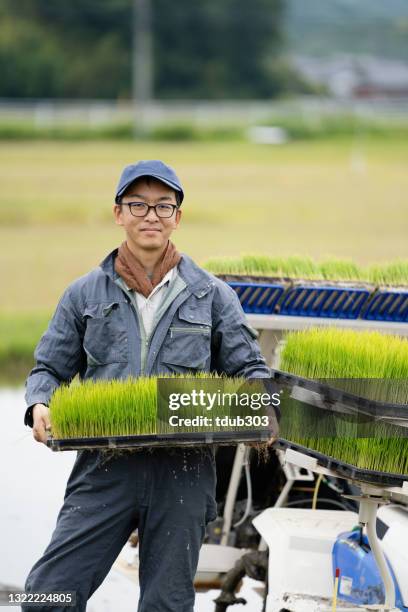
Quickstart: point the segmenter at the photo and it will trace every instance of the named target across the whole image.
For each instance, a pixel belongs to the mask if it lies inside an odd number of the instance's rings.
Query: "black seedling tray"
[[[358,481],[361,481],[377,485],[390,486],[402,486],[403,482],[408,480],[408,475],[403,475],[384,472],[379,472],[360,468],[323,454],[303,446],[280,438],[274,445],[275,448],[285,449],[289,448],[316,459],[321,466],[337,472],[346,478]]]
[[[177,446],[193,446],[214,444],[219,445],[229,445],[241,442],[257,442],[262,443],[267,441],[273,433],[266,430],[246,430],[242,431],[210,432],[186,432],[162,434],[99,437],[85,438],[56,439],[51,438],[47,441],[47,445],[54,451],[76,450],[87,449],[118,449],[123,448]]]
[[[291,389],[296,386],[319,394],[329,411],[332,404],[340,403],[346,407],[348,411],[378,419],[406,421],[408,427],[408,405],[382,402],[355,395],[349,392],[342,390],[320,381],[305,378],[281,371],[277,370],[272,370],[272,379],[279,385],[287,389]]]

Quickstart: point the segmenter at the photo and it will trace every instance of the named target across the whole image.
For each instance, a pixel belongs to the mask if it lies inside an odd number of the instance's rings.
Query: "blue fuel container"
[[[385,591],[383,582],[368,541],[367,536],[358,529],[349,532],[345,532],[339,535],[332,552],[333,570],[333,576],[335,576],[336,568],[340,568],[340,577],[337,598],[358,605],[366,605],[383,604],[385,599]],[[396,599],[396,607],[402,611],[407,612],[408,608],[403,605],[400,591],[394,573],[388,559],[387,562],[395,585]]]

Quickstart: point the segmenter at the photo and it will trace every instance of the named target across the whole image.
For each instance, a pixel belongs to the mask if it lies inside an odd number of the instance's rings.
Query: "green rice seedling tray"
[[[408,480],[408,474],[404,475],[385,472],[381,472],[359,468],[301,445],[292,442],[284,439],[279,438],[274,444],[275,448],[279,448],[283,450],[289,448],[316,459],[321,466],[336,472],[344,478],[367,483],[385,486],[402,486],[403,482]]]
[[[386,283],[385,279],[408,278],[408,265],[394,265],[391,270],[376,266],[376,270],[371,274],[369,270],[362,268],[349,259],[330,258],[320,262],[316,262],[312,258],[295,255],[287,257],[277,257],[264,254],[246,253],[237,257],[211,258],[203,264],[206,269],[216,275],[268,276],[268,277],[297,279],[304,278],[311,280],[316,279],[354,281],[370,281],[373,275]]]
[[[387,420],[393,420],[398,421],[400,425],[408,428],[408,406],[402,404],[392,403],[388,403],[360,396],[354,394],[320,381],[306,378],[300,376],[277,370],[272,370],[272,379],[280,386],[287,389],[291,389],[296,386],[313,392],[320,396],[320,400],[319,405],[325,404],[326,409],[337,411],[336,407],[340,406],[345,413],[357,413],[369,417]]]
[[[54,450],[72,450],[88,448],[127,448],[163,446],[184,446],[214,444],[232,444],[242,442],[264,443],[277,434],[276,416],[272,406],[260,402],[261,395],[267,390],[262,378],[248,384],[246,379],[210,376],[207,372],[200,376],[178,376],[129,378],[125,380],[87,380],[75,385],[62,386],[55,391],[50,403],[51,432],[47,445]],[[254,398],[256,414],[252,414],[252,393]]]
[[[375,332],[315,328],[288,334],[281,355],[281,366],[283,371],[274,371],[274,383],[281,391],[281,415],[279,437],[301,446],[346,466],[351,477],[350,466],[359,471],[361,477],[365,477],[375,481],[384,482],[389,474],[404,479],[408,473],[408,340]]]
[[[361,422],[371,423],[374,428],[391,425],[402,439],[408,438],[408,406],[383,402],[365,398],[332,386],[321,381],[308,379],[303,377],[275,370],[272,374],[277,385],[284,389],[292,391],[296,388],[307,391],[304,395],[300,393],[294,395],[295,399],[301,402],[302,407],[300,413],[295,413],[295,418],[300,419],[299,432],[304,431],[305,438],[315,435],[307,432],[307,426],[313,430],[316,425],[316,435],[321,422],[316,420],[311,420],[312,425],[307,421],[308,417],[305,412],[304,422],[302,419],[303,410],[317,407],[320,410],[314,413],[314,419],[331,415],[335,417],[333,422],[341,420],[343,416],[361,417]],[[408,474],[396,473],[363,468],[333,456],[314,449],[297,442],[281,437],[276,443],[276,448],[290,448],[317,459],[319,464],[337,472],[347,478],[387,486],[401,486],[402,482],[408,479]],[[334,431],[329,429],[326,437],[335,437]],[[285,436],[285,426],[281,422],[281,433]],[[280,406],[284,414],[285,405]],[[358,444],[356,439],[356,454],[358,451]],[[321,433],[322,439],[326,435]]]
[[[78,450],[87,449],[122,449],[127,448],[190,446],[213,445],[230,445],[242,442],[263,443],[267,442],[272,433],[265,430],[247,430],[243,431],[209,432],[184,432],[160,434],[98,437],[57,439],[51,438],[47,441],[47,445],[54,451]]]

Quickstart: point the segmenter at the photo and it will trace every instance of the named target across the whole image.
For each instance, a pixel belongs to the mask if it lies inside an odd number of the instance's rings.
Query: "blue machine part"
[[[293,316],[338,318],[343,319],[355,319],[362,318],[368,320],[396,322],[408,322],[408,291],[396,289],[378,289],[373,292],[369,288],[355,287],[337,287],[333,286],[300,284],[288,288],[286,284],[277,282],[253,282],[227,281],[238,295],[244,311],[249,314],[277,314]]]
[[[357,605],[366,605],[383,604],[385,599],[385,592],[383,583],[366,535],[362,533],[359,528],[350,532],[345,532],[339,535],[332,552],[333,570],[333,576],[335,576],[336,568],[340,568],[340,577],[338,591],[338,598]],[[396,606],[402,611],[407,612],[408,608],[403,605],[400,591],[394,573],[390,564],[387,560],[395,586],[396,596]]]
[[[234,289],[238,296],[244,311],[249,314],[274,314],[276,305],[284,291],[284,286],[278,284],[239,282],[232,281],[227,283]]]
[[[347,319],[354,319],[358,318],[363,307],[366,303],[370,294],[369,290],[362,288],[345,288],[329,286],[298,285],[288,290],[284,296],[280,308],[280,314],[284,315],[322,317]]]
[[[408,292],[406,291],[381,289],[374,293],[367,306],[366,310],[363,314],[363,319],[383,321],[408,322]]]

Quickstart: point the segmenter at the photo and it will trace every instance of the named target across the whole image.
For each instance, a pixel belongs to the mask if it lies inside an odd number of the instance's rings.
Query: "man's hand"
[[[33,436],[36,441],[46,444],[51,427],[49,415],[49,409],[46,405],[39,403],[34,406],[32,411],[33,419]]]

